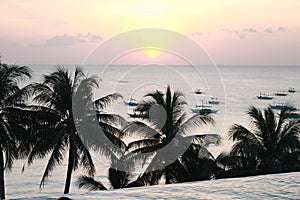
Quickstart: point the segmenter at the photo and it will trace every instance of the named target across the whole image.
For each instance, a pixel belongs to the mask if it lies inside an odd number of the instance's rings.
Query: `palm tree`
[[[81,164],[90,176],[95,175],[95,168],[93,160],[89,150],[89,144],[78,130],[78,123],[85,122],[80,117],[87,117],[88,108],[94,103],[92,99],[93,95],[93,89],[98,87],[97,76],[85,76],[81,68],[76,67],[73,77],[70,72],[64,68],[58,67],[54,72],[49,75],[44,75],[44,79],[43,83],[36,83],[31,86],[34,88],[34,101],[40,104],[36,110],[45,114],[49,118],[46,120],[37,119],[33,124],[32,135],[36,135],[33,147],[30,151],[27,162],[29,166],[35,158],[42,158],[49,154],[50,156],[39,187],[44,185],[49,176],[56,166],[62,163],[64,157],[68,157],[67,173],[66,177],[64,193],[68,194],[70,190],[71,177],[73,172],[78,169]],[[119,94],[111,94],[94,102],[101,108],[108,104],[114,99],[119,98]],[[74,107],[78,109],[76,113],[72,112]],[[116,137],[111,136],[118,142]],[[109,118],[104,116],[104,120]],[[66,156],[66,151],[69,154]]]
[[[4,170],[10,170],[12,166],[14,159],[18,157],[18,151],[20,140],[21,133],[24,129],[12,120],[11,119],[11,115],[10,108],[14,107],[15,105],[24,101],[24,96],[27,90],[20,89],[18,85],[19,81],[27,77],[30,78],[31,76],[31,72],[29,68],[25,66],[9,65],[2,63],[0,59],[0,198],[5,200],[5,191],[4,174]]]
[[[196,166],[199,167],[200,163],[195,164],[195,160],[199,161],[199,154],[204,155],[208,158],[212,158],[204,143],[219,143],[220,139],[218,135],[214,134],[206,134],[190,135],[198,133],[200,126],[215,122],[210,116],[205,114],[196,114],[188,118],[185,109],[187,103],[183,100],[184,96],[181,92],[176,91],[172,94],[170,86],[168,86],[165,94],[159,91],[147,94],[142,102],[135,109],[136,112],[144,113],[152,118],[145,119],[152,125],[148,125],[142,122],[135,122],[123,130],[124,134],[143,134],[146,138],[132,142],[128,145],[129,159],[137,159],[145,161],[152,156],[151,161],[146,170],[135,182],[136,185],[157,184],[164,174],[167,183],[181,182],[191,180],[188,178],[194,176],[192,168]],[[169,150],[164,153],[156,153],[161,149],[166,148]],[[197,159],[192,159],[190,155],[196,155]],[[158,170],[156,166],[162,166],[166,165]],[[185,151],[181,152],[182,148]]]
[[[229,132],[229,136],[235,143],[229,155],[224,154],[218,158],[223,165],[223,166],[235,172],[230,175],[243,175],[272,173],[296,170],[300,170],[300,142],[299,138],[300,134],[300,120],[296,118],[297,114],[295,113],[296,109],[291,106],[285,106],[278,115],[273,111],[270,107],[262,111],[252,105],[247,113],[251,118],[252,129],[248,129],[240,124],[236,124],[232,126]]]
[[[138,121],[128,124],[119,135],[122,137],[136,133],[140,136],[145,136],[146,138],[129,143],[127,147],[127,152],[123,152],[122,157],[111,157],[111,166],[109,169],[109,178],[112,188],[124,188],[142,186],[148,184],[152,185],[157,184],[162,175],[165,175],[167,183],[207,179],[207,174],[210,174],[213,169],[204,169],[210,166],[216,166],[212,162],[212,156],[203,144],[218,143],[220,138],[216,134],[196,135],[186,135],[188,131],[194,131],[203,124],[213,123],[212,118],[207,115],[195,115],[186,120],[186,114],[183,108],[187,104],[182,98],[183,94],[175,90],[173,97],[169,86],[165,95],[158,91],[146,95],[146,97],[151,97],[151,99],[146,100],[139,104],[136,111],[151,117],[151,126]],[[133,176],[133,172],[136,162],[142,159],[145,164],[147,158],[154,154],[156,150],[171,142],[172,138],[174,143],[171,146],[171,148],[178,148],[178,145],[185,145],[187,148],[186,152],[174,161],[163,169],[151,171],[154,164],[161,164],[156,161],[168,161],[168,155],[154,155],[146,171],[135,180],[131,181]],[[78,188],[84,188],[90,190],[108,190],[101,181],[97,181],[93,177],[85,176],[81,176],[77,181]],[[164,124],[161,123],[161,117],[166,114],[167,118]],[[158,126],[162,126],[162,130],[158,130]],[[202,169],[204,173],[199,173],[199,169]],[[163,110],[167,110],[165,114]],[[203,155],[199,158],[199,154]]]

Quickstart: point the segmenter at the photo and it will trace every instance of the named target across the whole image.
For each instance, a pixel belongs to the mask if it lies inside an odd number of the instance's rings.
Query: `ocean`
[[[250,127],[250,121],[246,114],[247,109],[252,105],[263,109],[277,102],[289,103],[300,109],[300,66],[178,66],[166,66],[150,64],[137,66],[122,65],[116,66],[84,66],[84,72],[89,75],[96,75],[101,79],[100,86],[95,92],[95,98],[115,92],[121,93],[126,101],[133,96],[137,101],[142,100],[144,95],[155,90],[165,90],[166,86],[170,85],[171,89],[180,91],[185,95],[188,105],[185,110],[192,115],[191,110],[198,104],[208,105],[207,101],[212,97],[218,98],[221,103],[212,107],[219,111],[212,115],[215,120],[215,126],[202,127],[201,133],[218,133],[223,139],[221,145],[209,147],[216,157],[220,152],[230,150],[232,142],[228,141],[227,134],[230,126],[237,122]],[[272,198],[289,199],[296,198],[300,195],[299,190],[299,173],[282,174],[243,178],[209,181],[143,188],[89,193],[83,190],[78,190],[74,182],[82,172],[78,171],[72,178],[71,197],[75,199],[95,198],[108,199],[113,196],[117,199],[123,197],[130,199],[148,199],[154,197],[161,199],[171,197],[179,199],[193,198],[198,199],[229,199],[234,198],[251,199]],[[46,160],[35,160],[34,164],[21,173],[21,169],[25,161],[21,160],[16,161],[12,171],[6,174],[6,190],[8,199],[31,198],[55,198],[62,195],[66,171],[66,162],[57,167],[44,188],[39,189],[39,182],[46,164]],[[97,167],[97,177],[107,185],[107,170],[110,164],[95,152],[94,157]],[[104,112],[119,114],[130,121],[128,113],[132,113],[132,107],[124,105],[123,100],[119,100]],[[34,74],[32,81],[42,81],[42,74],[51,73],[56,67],[52,65],[30,65]],[[290,93],[286,96],[275,96],[276,91],[287,91],[289,87],[296,88],[296,93]],[[261,93],[273,94],[274,100],[260,100],[255,97]],[[204,92],[200,95],[193,92],[198,89]],[[74,66],[64,66],[72,70]]]

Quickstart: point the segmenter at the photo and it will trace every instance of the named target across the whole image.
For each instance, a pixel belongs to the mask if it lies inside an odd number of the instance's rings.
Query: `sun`
[[[146,56],[150,59],[154,59],[157,58],[158,54],[159,54],[159,50],[155,49],[146,49],[145,52]]]
[[[147,58],[154,59],[157,57],[155,54],[151,54],[147,56],[149,57]]]

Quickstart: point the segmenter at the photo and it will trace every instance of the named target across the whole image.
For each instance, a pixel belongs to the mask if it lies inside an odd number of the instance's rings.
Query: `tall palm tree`
[[[236,171],[240,171],[240,175],[260,173],[260,174],[269,173],[281,172],[295,170],[300,170],[300,142],[299,138],[300,134],[300,120],[294,118],[297,116],[295,107],[290,106],[286,106],[281,110],[279,114],[276,114],[270,107],[262,111],[252,105],[247,113],[251,118],[252,129],[248,129],[240,124],[236,124],[232,126],[229,132],[229,136],[235,143],[229,155],[221,156],[220,160],[223,161],[223,166]]]
[[[35,143],[29,154],[27,162],[30,166],[35,158],[42,158],[49,154],[50,156],[39,187],[44,185],[49,176],[56,166],[62,163],[64,156],[68,158],[67,172],[66,177],[64,193],[69,193],[72,173],[78,169],[79,165],[82,165],[89,175],[93,176],[95,172],[95,166],[91,155],[89,151],[88,142],[84,141],[85,139],[79,132],[76,124],[82,122],[81,117],[87,116],[88,109],[93,102],[93,89],[98,87],[97,76],[85,76],[81,68],[76,67],[73,77],[67,69],[59,67],[54,72],[49,75],[44,75],[44,79],[43,83],[37,83],[33,84],[34,92],[34,101],[39,103],[37,110],[49,116],[47,120],[35,119],[39,122],[35,122],[32,129],[34,135],[36,136]],[[99,107],[103,107],[108,104],[114,99],[118,98],[120,95],[116,94],[112,94],[95,102]],[[78,109],[76,113],[72,112],[74,107]],[[109,117],[102,117],[107,120]],[[67,151],[68,155],[66,156]]]
[[[169,85],[165,95],[158,91],[146,95],[145,97],[151,97],[145,100],[136,108],[136,112],[142,113],[146,116],[150,116],[152,120],[149,121],[151,125],[138,121],[128,124],[119,135],[122,137],[135,134],[146,137],[143,139],[134,141],[128,144],[127,151],[121,157],[112,159],[108,177],[113,188],[136,187],[148,184],[152,185],[157,184],[164,173],[167,183],[190,181],[195,179],[199,180],[206,179],[208,174],[213,170],[205,169],[209,166],[214,166],[211,158],[213,157],[203,144],[218,143],[220,139],[216,134],[197,135],[188,135],[188,133],[196,132],[198,127],[204,124],[213,123],[213,119],[210,116],[197,114],[187,119],[184,109],[186,103],[183,99],[183,94],[177,91],[172,95]],[[185,145],[187,150],[167,166],[159,170],[153,170],[156,164],[161,164],[160,162],[168,161],[168,155],[155,155],[156,151],[169,144],[167,143],[172,143],[171,147],[175,151],[181,145]],[[101,182],[96,180],[92,177],[82,176],[77,181],[79,188],[84,188],[90,190],[108,190]],[[141,160],[145,163],[148,157],[152,159],[146,171],[133,181],[131,180],[136,162]],[[199,158],[199,153],[203,156]],[[198,171],[202,169],[204,173]],[[166,117],[165,121],[162,117]]]
[[[17,103],[22,103],[24,99],[24,94],[26,94],[26,90],[22,89],[18,86],[19,81],[27,77],[30,78],[31,76],[31,72],[29,68],[25,66],[9,65],[2,63],[0,59],[0,198],[5,200],[4,170],[10,170],[12,166],[14,158],[18,157],[17,150],[20,143],[20,136],[22,136],[21,131],[23,131],[22,127],[21,127],[11,119],[11,115],[10,108],[14,107]]]
[[[202,114],[196,114],[188,118],[185,108],[187,104],[184,100],[184,96],[181,92],[176,91],[172,94],[170,86],[168,86],[165,94],[159,91],[156,91],[145,95],[145,99],[136,107],[135,111],[146,114],[152,118],[145,119],[152,125],[148,125],[142,122],[136,122],[130,125],[124,130],[124,134],[144,134],[145,138],[140,140],[134,141],[128,145],[128,149],[133,155],[137,154],[137,157],[134,156],[130,159],[141,159],[144,161],[152,156],[151,161],[146,170],[137,180],[135,184],[140,185],[151,184],[149,185],[157,184],[164,174],[167,183],[181,182],[191,180],[186,177],[192,177],[192,168],[194,160],[189,156],[193,154],[198,156],[199,154],[211,156],[211,155],[203,143],[219,143],[220,139],[218,135],[214,134],[204,134],[190,135],[193,134],[198,133],[200,126],[214,122],[210,115]],[[168,151],[162,154],[157,152],[164,148],[168,148]],[[184,152],[177,152],[178,150],[183,148],[188,151]],[[165,164],[166,166],[159,169],[156,168]]]

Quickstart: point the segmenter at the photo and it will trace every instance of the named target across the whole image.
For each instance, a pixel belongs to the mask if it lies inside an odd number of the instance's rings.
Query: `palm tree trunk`
[[[71,179],[74,163],[74,148],[73,141],[70,135],[70,144],[69,153],[68,164],[66,180],[65,185],[64,194],[68,194],[70,190]]]
[[[4,177],[4,158],[2,148],[0,144],[0,199],[5,199],[5,192]]]

